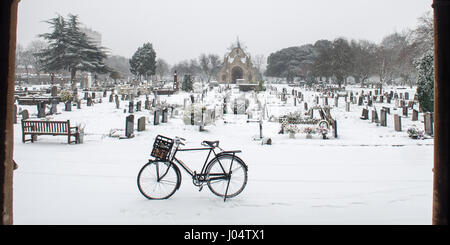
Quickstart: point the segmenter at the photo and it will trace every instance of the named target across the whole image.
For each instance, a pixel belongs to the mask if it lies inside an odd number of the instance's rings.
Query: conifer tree
[[[131,73],[139,77],[139,80],[143,75],[146,79],[150,76],[156,74],[156,53],[151,43],[145,43],[141,48],[140,46],[129,61],[130,65],[130,69]]]
[[[52,32],[38,35],[48,41],[48,46],[36,55],[40,57],[45,71],[51,71],[68,70],[71,75],[72,88],[75,88],[75,79],[77,71],[85,71],[99,73],[108,73],[110,70],[103,62],[107,56],[103,47],[96,46],[92,41],[88,39],[87,35],[80,30],[80,23],[76,15],[68,14],[68,21],[59,15],[56,17],[46,21],[46,23],[50,24],[53,30]]]
[[[417,94],[420,105],[424,112],[434,112],[434,102],[433,104],[434,98],[434,56],[432,50],[430,50],[423,55],[420,59],[416,61],[417,70],[418,74],[417,87]]]

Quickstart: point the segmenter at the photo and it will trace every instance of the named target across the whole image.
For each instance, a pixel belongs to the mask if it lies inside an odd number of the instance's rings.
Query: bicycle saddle
[[[209,145],[211,147],[217,147],[219,145],[219,141],[203,141],[202,143]]]

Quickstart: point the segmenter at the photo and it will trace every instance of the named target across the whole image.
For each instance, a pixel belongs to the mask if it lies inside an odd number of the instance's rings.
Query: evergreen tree
[[[49,71],[68,70],[71,74],[72,87],[75,88],[75,77],[77,71],[85,71],[99,73],[107,73],[110,69],[105,65],[103,61],[107,56],[103,47],[98,47],[89,40],[86,34],[79,29],[80,23],[78,20],[78,16],[70,14],[68,16],[68,21],[59,15],[56,17],[47,21],[46,22],[52,26],[53,32],[38,35],[48,41],[48,46],[41,52],[37,54],[41,59],[44,70]]]
[[[130,65],[130,69],[131,73],[139,77],[144,76],[146,80],[150,76],[156,74],[156,54],[151,43],[145,43],[141,48],[140,46],[129,61]]]
[[[416,61],[417,70],[418,74],[417,89],[417,94],[420,105],[424,112],[434,112],[434,102],[433,104],[434,98],[434,59],[433,52],[430,50],[423,55],[420,59]]]
[[[192,91],[193,89],[193,83],[191,79],[191,76],[189,75],[185,75],[184,78],[182,85],[182,90],[188,92]]]

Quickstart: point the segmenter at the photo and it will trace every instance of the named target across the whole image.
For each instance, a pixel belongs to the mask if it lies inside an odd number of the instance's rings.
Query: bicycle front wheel
[[[207,184],[210,190],[216,195],[222,197],[230,198],[236,196],[242,192],[246,185],[247,181],[247,168],[244,162],[239,158],[232,155],[221,155],[210,162],[208,166],[206,171],[208,180]]]
[[[175,165],[169,162],[159,161],[151,161],[143,166],[140,171],[137,178],[137,182],[139,190],[146,198],[151,199],[166,199],[173,195],[177,189],[180,183],[180,174],[177,170]]]

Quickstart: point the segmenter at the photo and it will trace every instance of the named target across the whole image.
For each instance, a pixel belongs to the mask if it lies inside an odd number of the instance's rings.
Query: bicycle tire
[[[166,199],[172,196],[180,186],[181,178],[180,172],[177,167],[173,164],[169,162],[165,161],[150,161],[142,167],[137,177],[137,183],[140,193],[149,199],[155,200],[159,200]],[[159,181],[157,176],[163,177]]]
[[[208,188],[217,196],[229,198],[234,197],[241,193],[244,189],[247,183],[248,175],[247,173],[248,171],[247,167],[243,161],[239,157],[228,154],[224,154],[217,157],[211,160],[207,167],[205,172],[207,176],[208,181],[207,182]],[[223,174],[228,176],[231,163],[233,163],[233,167],[231,173],[230,179],[211,179],[215,176]]]

